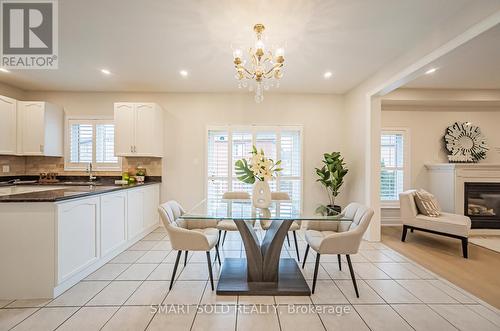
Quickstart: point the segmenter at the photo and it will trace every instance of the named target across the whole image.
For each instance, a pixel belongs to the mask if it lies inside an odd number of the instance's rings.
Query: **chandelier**
[[[276,83],[276,87],[279,87],[279,81],[283,75],[282,69],[284,65],[284,48],[277,48],[274,52],[274,57],[272,48],[267,50],[262,39],[265,28],[263,24],[257,24],[253,27],[256,34],[256,39],[255,46],[249,48],[248,53],[249,65],[246,67],[247,61],[243,59],[243,53],[241,49],[235,49],[233,52],[233,60],[236,71],[235,77],[238,81],[238,88],[245,88],[248,86],[250,91],[254,90],[253,82],[255,82],[255,100],[258,104],[264,100],[264,90],[269,90],[270,87],[274,86],[273,79]],[[251,81],[249,85],[247,81]]]

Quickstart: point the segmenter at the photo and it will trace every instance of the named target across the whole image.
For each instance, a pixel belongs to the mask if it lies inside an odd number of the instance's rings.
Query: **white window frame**
[[[234,167],[232,163],[232,134],[234,131],[239,132],[243,131],[252,133],[252,146],[256,143],[255,138],[257,132],[276,132],[276,155],[278,161],[280,159],[281,145],[281,131],[299,131],[300,135],[300,142],[301,152],[300,159],[301,166],[300,177],[296,176],[282,176],[279,172],[276,178],[276,187],[279,188],[281,179],[286,180],[299,180],[300,182],[301,201],[300,206],[300,211],[303,212],[304,196],[303,192],[304,180],[304,161],[303,126],[299,125],[276,126],[262,125],[228,125],[218,126],[210,125],[206,127],[205,138],[205,155],[204,166],[205,178],[204,187],[205,197],[208,197],[208,180],[225,180],[227,177],[213,176],[208,176],[208,137],[209,131],[226,131],[228,134],[228,189],[232,189],[233,177],[232,171]]]
[[[122,171],[122,160],[119,156],[116,164],[112,163],[96,163],[96,143],[95,139],[96,135],[96,125],[101,124],[115,124],[113,117],[85,117],[80,116],[78,117],[67,117],[65,121],[64,150],[64,171],[88,171],[88,163],[74,163],[70,162],[71,158],[70,156],[71,126],[72,123],[85,124],[93,124],[93,129],[92,162],[92,167],[93,171]]]
[[[403,191],[410,189],[411,176],[410,145],[410,129],[402,127],[386,127],[382,128],[379,139],[380,139],[382,135],[398,134],[402,134],[403,138],[403,166],[401,169],[403,172]],[[380,199],[381,208],[399,208],[399,197],[395,200],[384,200]],[[383,167],[380,167],[379,180],[380,182],[380,175],[382,171]],[[381,147],[379,144],[379,157],[380,159]],[[380,195],[380,187],[379,189],[379,197]]]

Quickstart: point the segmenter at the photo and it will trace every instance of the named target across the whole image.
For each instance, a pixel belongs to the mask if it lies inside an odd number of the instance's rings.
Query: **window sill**
[[[381,201],[380,206],[381,208],[386,209],[398,209],[400,208],[400,204],[398,199],[397,201]]]

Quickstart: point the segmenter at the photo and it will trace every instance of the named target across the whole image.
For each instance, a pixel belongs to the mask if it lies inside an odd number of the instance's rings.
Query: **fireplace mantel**
[[[440,163],[436,164],[425,164],[428,175],[428,189],[438,198],[444,211],[464,215],[464,187],[466,182],[493,183],[500,183],[500,164],[488,163],[476,163],[472,164],[466,163]]]

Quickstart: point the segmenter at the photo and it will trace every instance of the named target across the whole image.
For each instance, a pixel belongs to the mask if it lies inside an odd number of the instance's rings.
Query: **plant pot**
[[[328,216],[333,216],[337,214],[334,212],[341,213],[342,207],[338,205],[327,205],[328,209]]]
[[[267,181],[256,181],[253,188],[252,195],[252,202],[255,208],[267,208],[270,206],[271,202],[271,193],[269,185]]]

